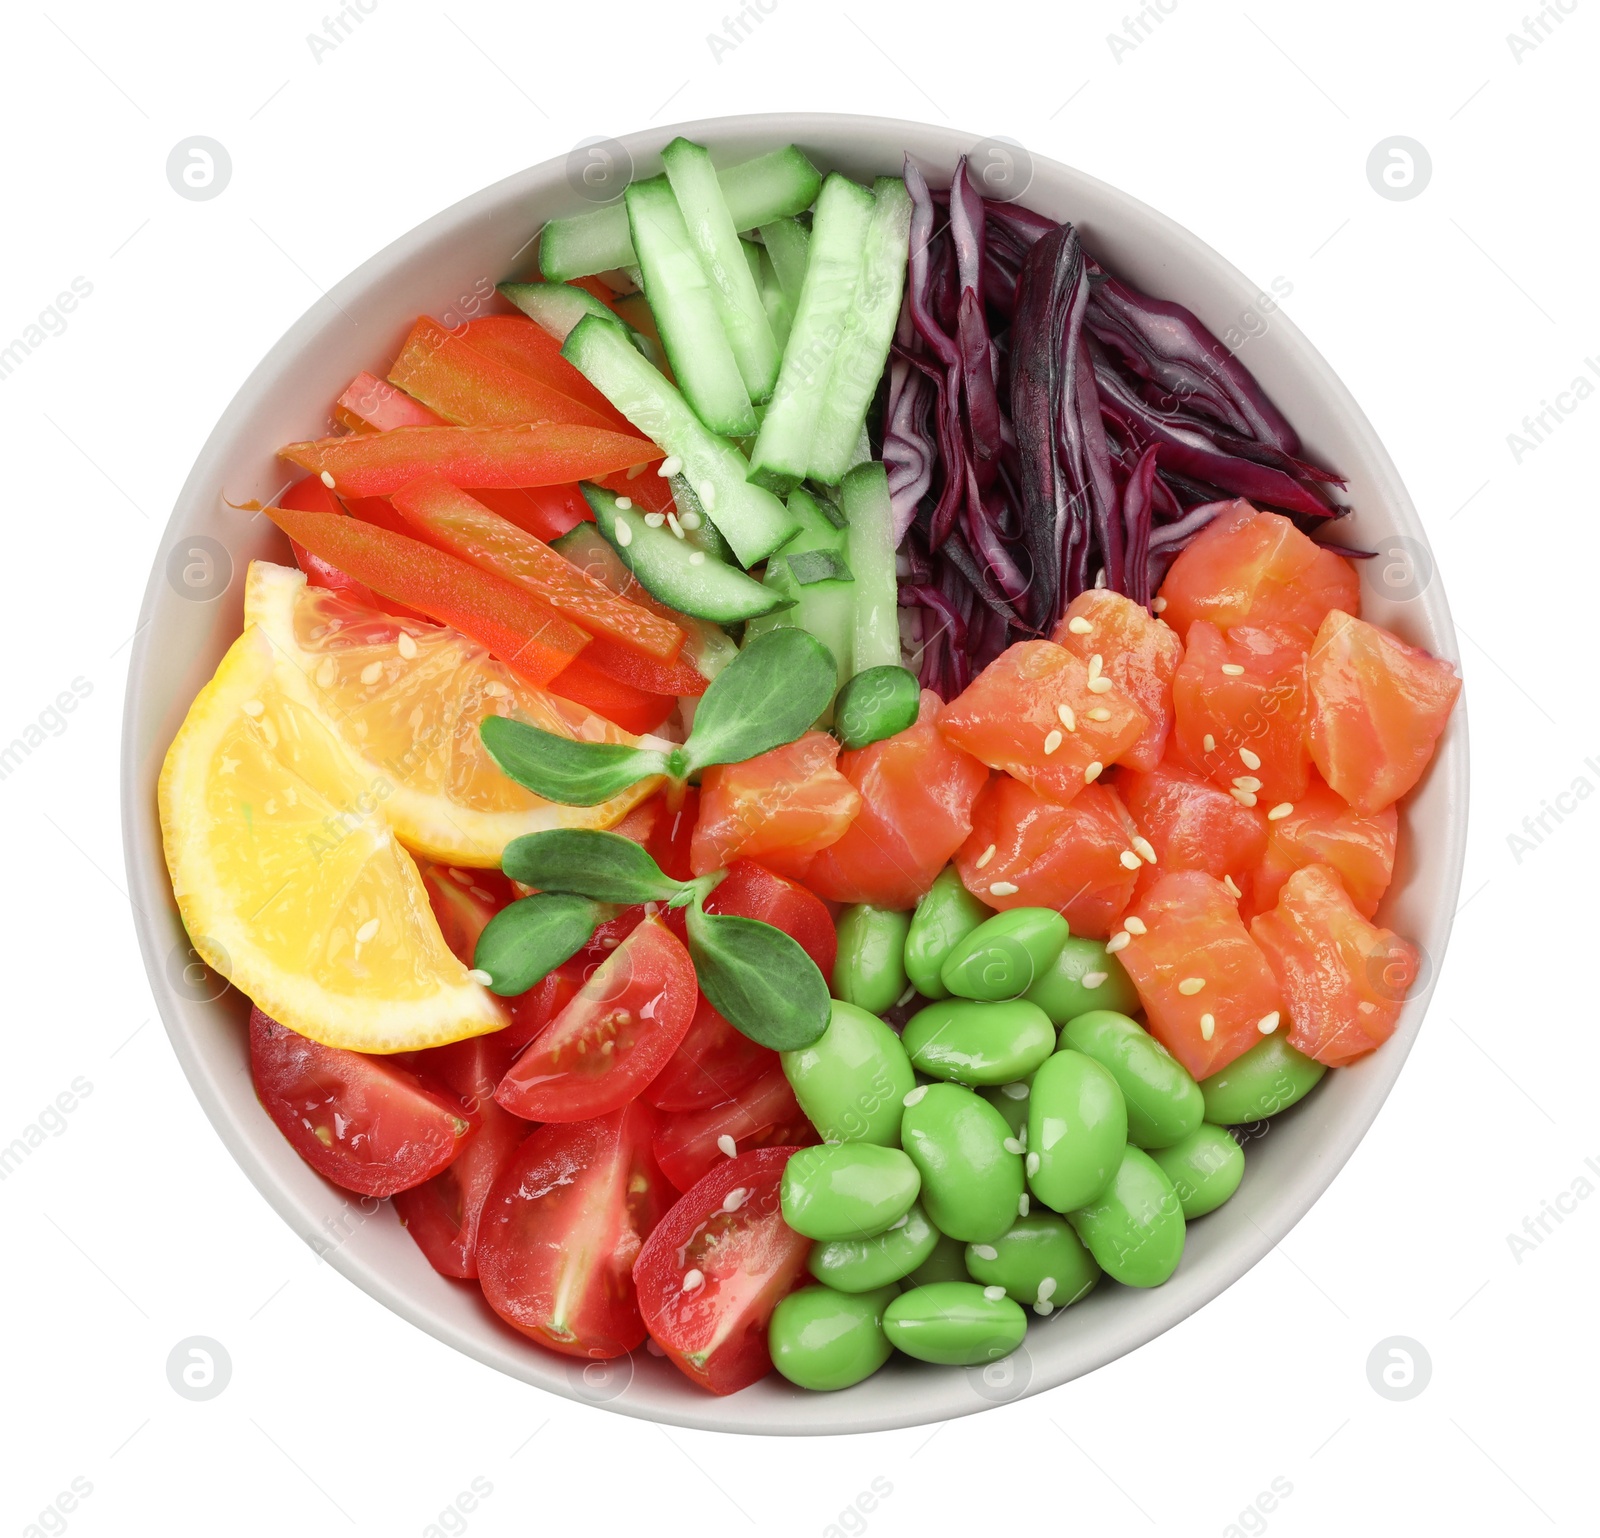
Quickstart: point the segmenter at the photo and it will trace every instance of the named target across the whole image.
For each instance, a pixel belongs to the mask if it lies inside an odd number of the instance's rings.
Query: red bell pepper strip
[[[634,735],[653,732],[671,715],[677,704],[675,696],[644,691],[585,664],[581,658],[570,663],[548,687],[552,693],[582,705]]]
[[[394,385],[364,371],[357,376],[339,397],[333,410],[336,419],[358,431],[369,430],[385,431],[404,425],[443,425],[444,418]]]
[[[291,539],[291,545],[297,565],[306,576],[308,584],[338,593],[352,601],[397,617],[430,623],[426,616],[394,600],[380,597],[368,587]],[[314,475],[293,484],[279,499],[279,506],[293,510],[343,514],[346,510],[337,497]]]
[[[279,454],[315,474],[330,473],[341,496],[386,495],[424,474],[437,474],[455,485],[515,488],[563,484],[600,477],[661,458],[660,450],[646,439],[572,424],[539,423],[493,427],[435,426],[403,427],[380,433],[346,436],[289,444]]]
[[[587,634],[534,600],[521,588],[421,542],[342,514],[288,509],[280,506],[264,510],[293,541],[382,596],[407,605],[479,642],[520,676],[538,687],[548,686],[590,641]]]
[[[560,354],[561,343],[526,315],[489,315],[469,322],[459,333],[463,341],[484,356],[524,373],[580,403],[593,408],[622,431],[632,431],[627,419],[577,368]]]
[[[497,488],[466,488],[468,494],[534,537],[552,543],[581,522],[592,521],[592,512],[577,485],[511,489]]]
[[[476,349],[463,334],[456,334],[425,315],[416,321],[388,375],[389,382],[425,403],[449,422],[465,426],[489,426],[547,421],[576,424],[616,431],[629,430],[614,411],[605,412],[577,400],[542,379]]]
[[[669,662],[647,655],[609,636],[596,634],[584,654],[585,666],[615,681],[651,694],[673,697],[699,697],[708,686],[709,680],[688,661],[681,657]]]
[[[617,652],[652,658],[664,674],[681,649],[686,635],[680,626],[622,598],[543,542],[504,519],[467,494],[435,476],[418,479],[394,492],[392,506],[412,527],[412,531],[432,545],[514,583],[597,638],[609,638]]]

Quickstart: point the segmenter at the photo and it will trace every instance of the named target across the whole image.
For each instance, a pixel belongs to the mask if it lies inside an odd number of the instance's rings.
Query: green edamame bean
[[[972,1091],[949,1083],[917,1087],[907,1098],[901,1129],[903,1147],[921,1174],[923,1207],[940,1232],[967,1242],[986,1242],[1004,1233],[1017,1216],[1024,1191],[1023,1163],[1019,1147],[998,1111]]]
[[[902,1034],[902,1043],[915,1069],[936,1078],[971,1085],[989,1085],[1014,1082],[1032,1073],[1054,1050],[1056,1033],[1042,1010],[1021,1000],[988,1003],[956,998],[929,1004],[910,1018]]]
[[[1052,909],[1026,906],[999,913],[980,924],[951,950],[941,969],[941,982],[950,993],[971,1000],[997,1001],[1017,998],[1050,968],[1071,933],[1066,919]]]
[[[840,1293],[826,1286],[809,1286],[787,1295],[776,1307],[769,1323],[768,1343],[773,1364],[782,1375],[801,1388],[825,1391],[845,1388],[864,1380],[886,1363],[892,1351],[883,1323],[885,1310],[899,1294],[892,1286],[855,1294]]]
[[[1166,1147],[1181,1141],[1198,1127],[1205,1114],[1202,1095],[1196,1082],[1153,1036],[1124,1014],[1107,1010],[1094,1010],[1071,1019],[1062,1030],[1061,1044],[1093,1058],[1112,1073],[1126,1101],[1129,1141],[1141,1148]]]
[[[1064,944],[1050,965],[1037,976],[1023,996],[1041,1007],[1058,1027],[1077,1015],[1099,1008],[1131,1014],[1141,1008],[1137,992],[1117,957],[1105,954],[1104,941],[1072,936]]]
[[[1030,1191],[1042,1204],[1064,1213],[1092,1202],[1103,1193],[1117,1172],[1127,1140],[1128,1115],[1121,1090],[1113,1074],[1100,1062],[1069,1048],[1053,1055],[1040,1066],[1031,1083],[1028,1104],[1025,1167]]]
[[[935,1246],[926,1259],[904,1278],[904,1286],[923,1286],[944,1282],[965,1282],[971,1279],[965,1264],[965,1244],[944,1234],[939,1234]]]
[[[1034,1212],[1019,1219],[1006,1234],[988,1244],[967,1245],[965,1260],[968,1272],[979,1284],[1003,1286],[1009,1296],[1044,1317],[1077,1301],[1092,1289],[1102,1274],[1099,1265],[1064,1218],[1052,1213]]]
[[[877,1017],[844,1001],[833,1001],[828,1029],[809,1046],[780,1054],[783,1068],[803,1111],[824,1139],[898,1147],[904,1097],[915,1085],[912,1067],[897,1035]]]
[[[812,1277],[844,1293],[861,1293],[890,1285],[913,1272],[931,1258],[940,1237],[919,1203],[914,1203],[903,1218],[878,1235],[862,1239],[840,1239],[813,1245],[807,1265]]]
[[[1179,1198],[1185,1220],[1193,1220],[1218,1208],[1235,1193],[1243,1177],[1245,1162],[1242,1148],[1225,1129],[1207,1122],[1178,1144],[1152,1152],[1151,1157],[1171,1181]]]
[[[820,1145],[801,1149],[788,1159],[781,1182],[780,1199],[784,1221],[799,1234],[818,1240],[865,1238],[881,1233],[910,1210],[922,1182],[916,1164],[899,1149],[858,1142]]]
[[[912,914],[859,903],[844,910],[837,923],[838,949],[832,980],[834,996],[879,1016],[895,1004],[907,987],[903,952]]]
[[[920,704],[920,684],[915,675],[898,665],[885,664],[856,673],[840,690],[835,703],[834,729],[846,749],[863,747],[907,729],[916,722]]]
[[[967,890],[953,864],[943,871],[917,905],[906,940],[904,963],[908,979],[924,997],[935,1000],[949,996],[940,975],[945,960],[956,945],[990,916],[993,910]]]
[[[1201,1082],[1205,1120],[1222,1125],[1236,1125],[1265,1119],[1297,1102],[1317,1084],[1327,1069],[1291,1046],[1280,1031],[1266,1037],[1221,1070]]]
[[[985,1086],[980,1089],[981,1096],[999,1111],[1009,1128],[1013,1137],[1024,1140],[1028,1117],[1031,1080],[1025,1079],[994,1086]]]
[[[1021,1344],[1027,1329],[1026,1316],[1016,1302],[1005,1295],[991,1296],[977,1283],[953,1281],[919,1286],[897,1296],[884,1311],[884,1330],[891,1344],[911,1356],[931,1363],[968,1366],[1000,1359]]]
[[[1163,1170],[1141,1149],[1129,1145],[1110,1187],[1098,1200],[1067,1215],[1069,1221],[1100,1266],[1111,1278],[1128,1286],[1149,1287],[1164,1283],[1176,1269],[1184,1249],[1185,1223],[1178,1195]]]

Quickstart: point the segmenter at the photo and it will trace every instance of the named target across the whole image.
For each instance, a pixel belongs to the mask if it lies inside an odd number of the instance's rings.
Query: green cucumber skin
[[[614,493],[586,482],[580,486],[594,514],[598,531],[651,595],[685,614],[724,625],[768,614],[784,598],[731,565],[717,561],[672,533],[665,525],[651,529],[636,510],[620,510]],[[627,541],[618,533],[621,526],[627,529]],[[691,556],[703,557],[697,565],[691,564]]]
[[[841,483],[841,497],[848,522],[847,559],[855,580],[855,623],[851,674],[882,665],[901,665],[892,509],[890,504],[885,466],[869,461],[850,470]]]
[[[754,433],[758,423],[736,359],[725,333],[716,296],[706,277],[672,188],[664,176],[630,185],[625,195],[630,231],[643,268],[645,293],[680,390],[708,429],[731,437]]]
[[[795,146],[789,146],[718,171],[718,179],[736,229],[743,230],[800,213],[811,206],[818,193],[822,178],[808,159]],[[605,207],[546,223],[542,233],[539,268],[547,280],[560,281],[631,266],[637,261],[621,199]]]
[[[758,231],[780,285],[792,311],[797,306],[807,264],[810,231],[794,217],[775,220],[761,225]]]
[[[796,532],[796,522],[776,496],[747,481],[748,465],[732,443],[706,429],[674,386],[631,347],[620,324],[588,316],[573,329],[561,351],[642,434],[682,461],[686,476],[702,504],[707,504],[707,486],[715,488],[705,512],[731,547],[737,560],[748,567],[768,557]]]
[[[752,452],[752,480],[785,493],[807,474],[813,439],[839,340],[845,328],[861,268],[861,255],[875,205],[872,193],[840,174],[832,172],[824,182],[815,213],[807,264],[795,318],[776,387]]]
[[[659,364],[659,355],[651,339],[635,329],[588,291],[566,283],[531,282],[498,284],[498,292],[559,342],[563,342],[580,320],[590,315],[622,324],[635,348],[654,366]]]
[[[739,237],[706,149],[680,137],[672,141],[662,152],[667,178],[683,219],[690,244],[710,291],[723,333],[751,402],[760,403],[769,399],[778,374],[780,353],[756,282],[744,258]]]
[[[808,473],[812,478],[830,484],[838,483],[857,461],[856,446],[885,367],[901,307],[908,261],[911,201],[902,180],[888,177],[877,179],[872,217],[862,252],[860,274],[813,433]]]
[[[779,351],[786,345],[793,319],[793,308],[777,276],[769,254],[761,244],[741,238],[744,254]]]

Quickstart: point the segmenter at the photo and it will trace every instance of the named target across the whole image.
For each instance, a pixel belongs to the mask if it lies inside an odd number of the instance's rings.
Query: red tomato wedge
[[[1217,1072],[1281,1024],[1282,998],[1277,980],[1260,948],[1240,919],[1233,896],[1219,880],[1201,871],[1178,871],[1164,876],[1131,910],[1145,925],[1144,933],[1132,933],[1118,954],[1143,1003],[1150,1032],[1198,1080]]]
[[[814,854],[840,839],[863,805],[859,792],[836,768],[841,746],[836,738],[819,731],[809,731],[793,742],[737,764],[708,768],[701,775],[699,814],[689,857],[695,875],[721,868],[740,855],[755,859],[781,874],[802,880]]]
[[[1308,785],[1311,759],[1304,740],[1307,715],[1306,654],[1311,639],[1308,631],[1237,626],[1225,635],[1207,621],[1198,621],[1190,628],[1184,656],[1174,680],[1176,758],[1248,807],[1258,804],[1265,810],[1301,795]]]
[[[556,485],[541,487],[515,488],[471,488],[469,495],[525,532],[548,543],[554,542],[582,522],[592,521],[592,513],[577,485]]]
[[[478,939],[491,918],[514,899],[515,894],[509,881],[498,870],[484,869],[468,870],[419,861],[419,870],[433,911],[444,939],[454,955],[467,966],[471,968]]]
[[[630,811],[611,831],[640,843],[652,855],[661,871],[676,880],[685,881],[691,879],[690,850],[698,816],[699,790],[691,785],[679,790],[678,803],[674,808],[669,791],[663,790]]]
[[[648,691],[613,676],[581,658],[574,658],[548,686],[551,692],[581,705],[637,736],[654,731],[664,723],[677,707],[677,698],[674,694]],[[706,681],[700,677],[702,689]]]
[[[1044,796],[1066,805],[1102,772],[1142,739],[1150,723],[1148,717],[1111,679],[1104,654],[1095,651],[1087,660],[1051,641],[1029,641],[1011,645],[938,714],[938,728],[947,740],[992,768],[1003,770]]]
[[[1398,816],[1393,805],[1371,816],[1357,812],[1313,774],[1309,787],[1294,803],[1291,812],[1268,823],[1265,850],[1246,888],[1241,910],[1246,919],[1275,905],[1284,882],[1294,871],[1316,863],[1334,868],[1358,912],[1371,919],[1391,881],[1396,856]]]
[[[511,1000],[511,1023],[502,1034],[512,1045],[513,1052],[519,1052],[535,1039],[577,994],[593,967],[592,963],[574,958],[559,966],[527,992]]]
[[[1148,773],[1123,772],[1116,783],[1136,826],[1154,851],[1157,860],[1138,873],[1136,895],[1141,895],[1162,875],[1175,870],[1201,870],[1217,878],[1230,880],[1243,893],[1266,852],[1269,826],[1261,812],[1248,807],[1207,780],[1169,759]]]
[[[947,740],[934,723],[942,703],[936,693],[924,690],[917,723],[906,730],[861,749],[842,752],[837,766],[861,795],[862,808],[842,837],[817,855],[806,872],[807,885],[821,897],[840,902],[867,902],[898,909],[914,907],[970,831],[972,803],[989,775],[982,763]]]
[[[663,1112],[677,1113],[699,1111],[732,1099],[779,1060],[777,1053],[751,1040],[724,1018],[702,995],[687,1034],[668,1063],[641,1094],[641,1098]]]
[[[392,598],[475,639],[525,679],[539,687],[547,686],[589,642],[587,634],[529,597],[521,588],[417,541],[349,516],[269,507],[267,513],[291,539],[369,587],[383,599]]]
[[[607,1115],[634,1099],[667,1062],[685,1035],[694,1013],[698,985],[687,950],[658,917],[642,921],[584,983],[564,1009],[553,1018],[502,1079],[494,1097],[508,1111],[534,1121],[574,1122]]]
[[[775,1060],[753,1081],[730,1098],[692,1112],[661,1118],[651,1149],[662,1172],[679,1191],[687,1191],[722,1161],[759,1147],[781,1145],[810,1146],[821,1140],[799,1106],[780,1063]]]
[[[1136,770],[1152,770],[1161,760],[1173,718],[1172,681],[1183,652],[1181,640],[1163,620],[1153,617],[1143,606],[1109,589],[1088,589],[1072,600],[1051,639],[1079,656],[1087,664],[1094,654],[1102,656],[1104,673],[1143,712],[1148,723],[1137,741],[1117,755],[1116,761]]]
[[[387,495],[420,476],[434,472],[459,486],[515,488],[561,484],[600,477],[661,458],[659,449],[644,439],[605,428],[545,422],[492,427],[408,426],[381,433],[344,436],[287,445],[278,453],[313,474],[330,473],[341,496]]]
[[[632,431],[630,423],[574,365],[561,356],[561,343],[531,319],[522,315],[490,315],[468,322],[458,336],[478,353],[530,376],[600,414],[623,431]]]
[[[478,1115],[480,1125],[467,1138],[459,1156],[445,1169],[425,1183],[395,1194],[394,1205],[398,1218],[434,1269],[445,1275],[469,1280],[477,1276],[475,1251],[481,1213],[494,1183],[533,1127],[502,1109],[493,1100],[494,1089],[515,1053],[504,1031],[413,1054],[413,1065],[447,1087]]]
[[[559,1352],[581,1358],[604,1359],[624,1354],[644,1343],[645,1328],[631,1272],[637,1257],[665,1210],[671,1194],[649,1151],[655,1120],[648,1108],[634,1102],[598,1119],[539,1127],[519,1147],[491,1191],[480,1220],[476,1258],[482,1290],[491,1307],[514,1328]]]
[[[1282,888],[1277,906],[1253,919],[1250,929],[1278,981],[1288,1008],[1290,1045],[1332,1068],[1347,1064],[1386,1041],[1393,1032],[1405,998],[1418,973],[1420,956],[1416,946],[1387,929],[1374,926],[1357,911],[1332,868],[1314,864],[1292,874]]]
[[[994,909],[1035,906],[1054,908],[1066,918],[1074,935],[1107,937],[1133,895],[1141,862],[1133,844],[1139,833],[1115,790],[1099,783],[1087,787],[1068,807],[1047,799],[1008,776],[998,776],[987,785],[974,803],[972,832],[955,854],[956,867],[966,888]]]
[[[1462,685],[1451,663],[1405,643],[1391,633],[1337,609],[1328,614],[1315,637],[1307,667],[1312,707],[1307,734],[1311,755],[1327,783],[1358,811],[1374,814],[1400,798],[1418,782],[1428,764]]]
[[[478,1121],[455,1097],[393,1060],[313,1043],[253,1008],[249,1028],[251,1073],[260,1103],[301,1157],[319,1174],[345,1189],[381,1198],[428,1180],[456,1159]]]
[[[827,908],[812,891],[750,859],[738,859],[728,867],[728,874],[713,890],[704,903],[706,913],[747,917],[775,926],[793,937],[826,977],[831,976],[836,957],[837,933]],[[682,908],[666,915],[675,932],[683,933],[687,922]]]
[[[445,418],[394,385],[366,372],[357,375],[335,403],[334,415],[342,424],[358,430],[384,431],[403,426],[444,424]]]
[[[633,1267],[639,1302],[649,1333],[676,1366],[698,1384],[716,1394],[730,1394],[759,1380],[771,1367],[766,1331],[773,1309],[804,1277],[811,1242],[789,1228],[782,1218],[779,1196],[780,1179],[793,1147],[767,1147],[725,1160],[680,1198],[652,1232]]]
[[[456,334],[428,316],[418,317],[387,377],[389,381],[432,409],[447,421],[458,425],[480,427],[539,422],[559,422],[617,431],[630,430],[613,410],[601,411],[518,367],[510,365],[472,346],[464,335]]]
[[[1303,534],[1288,518],[1239,502],[1219,515],[1177,556],[1160,589],[1166,623],[1187,640],[1189,627],[1200,619],[1225,630],[1240,624],[1299,626],[1314,631],[1331,608],[1359,613],[1359,579],[1350,561]]]
[[[431,544],[511,582],[589,632],[664,663],[672,663],[683,646],[684,632],[678,625],[617,595],[545,544],[435,475],[411,482],[393,493],[392,504],[418,535]]]

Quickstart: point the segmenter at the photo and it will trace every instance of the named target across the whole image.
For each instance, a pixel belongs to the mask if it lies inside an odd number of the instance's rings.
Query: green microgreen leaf
[[[483,929],[474,952],[474,967],[488,974],[490,990],[501,996],[514,996],[525,992],[580,949],[609,914],[607,906],[581,896],[542,893],[518,900],[496,914]]]
[[[645,778],[668,772],[668,757],[658,750],[634,748],[621,744],[579,742],[509,718],[488,715],[480,725],[481,739],[493,759],[510,778],[547,800],[569,805],[589,806],[604,802]]]
[[[643,846],[621,835],[593,830],[557,829],[518,837],[506,845],[501,867],[508,877],[545,892],[569,893],[601,902],[628,904],[669,901],[691,885],[666,876]]]
[[[821,548],[794,553],[785,557],[798,585],[805,586],[828,580],[853,581],[853,574],[845,560],[837,551]]]
[[[829,986],[814,962],[792,937],[771,925],[741,916],[707,914],[698,898],[689,906],[686,917],[689,948],[703,994],[716,1010],[751,1040],[778,1051],[795,1050],[811,1044],[824,1033],[830,1018]]]
[[[713,765],[740,762],[793,741],[809,729],[831,701],[838,677],[835,662],[826,645],[797,627],[781,627],[760,634],[714,679],[700,700],[684,752],[690,772]]]

